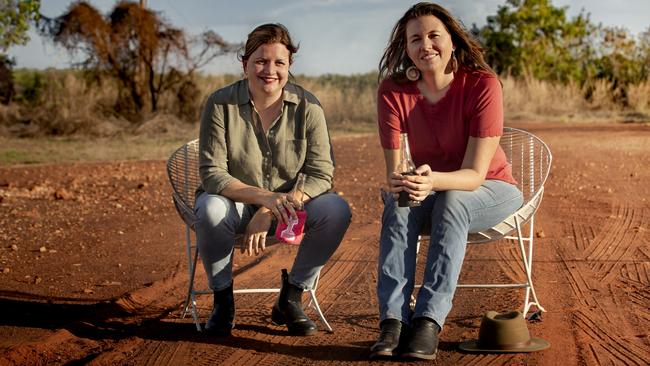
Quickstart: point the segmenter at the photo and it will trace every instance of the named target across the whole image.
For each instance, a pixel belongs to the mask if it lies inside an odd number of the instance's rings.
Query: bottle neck
[[[401,146],[401,156],[400,167],[401,173],[410,173],[415,170],[415,166],[412,160],[408,140],[407,134],[400,134]]]

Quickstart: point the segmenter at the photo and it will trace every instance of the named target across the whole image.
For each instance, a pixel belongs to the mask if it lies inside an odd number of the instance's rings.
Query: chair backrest
[[[544,184],[549,174],[552,158],[550,150],[546,144],[536,136],[526,131],[505,126],[503,135],[500,140],[500,144],[506,155],[508,162],[511,163],[513,176],[518,183],[518,187],[524,195],[524,202],[529,202],[537,196],[542,193]]]
[[[169,179],[174,191],[172,195],[174,202],[179,213],[183,219],[188,225],[193,226],[196,220],[194,213],[194,197],[196,189],[201,183],[198,166],[198,138],[185,144],[176,150],[170,157],[167,162],[167,170]]]
[[[522,191],[525,203],[535,200],[542,194],[544,184],[549,174],[552,158],[550,150],[546,144],[536,136],[526,131],[505,126],[503,135],[500,140],[500,144],[506,155],[508,161],[511,165],[513,176],[518,183],[518,188]],[[174,191],[172,195],[177,209],[182,218],[188,225],[193,226],[195,221],[194,210],[194,197],[197,187],[201,184],[198,167],[198,138],[179,147],[169,158],[167,164],[167,170],[169,179]]]

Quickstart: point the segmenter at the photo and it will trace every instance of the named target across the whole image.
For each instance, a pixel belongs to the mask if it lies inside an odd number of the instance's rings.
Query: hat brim
[[[458,346],[461,350],[469,352],[497,353],[524,353],[538,351],[546,349],[550,347],[550,343],[545,340],[538,338],[531,338],[529,346],[521,348],[511,349],[488,349],[479,347],[477,340],[463,342]]]

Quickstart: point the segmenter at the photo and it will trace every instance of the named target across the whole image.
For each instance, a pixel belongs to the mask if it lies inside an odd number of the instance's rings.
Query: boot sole
[[[280,311],[273,307],[271,317],[272,322],[277,325],[281,326],[286,325],[286,321],[284,317]],[[317,333],[318,329],[313,329],[304,331],[300,330],[298,331],[287,326],[288,331],[290,335],[306,336],[313,335]]]
[[[377,352],[372,352],[369,357],[371,359],[377,359],[392,358],[398,356],[398,353],[389,351],[375,351]]]
[[[428,360],[432,360],[436,359],[437,353],[437,351],[432,354],[411,353],[405,353],[401,355],[401,357],[406,358],[415,359]]]

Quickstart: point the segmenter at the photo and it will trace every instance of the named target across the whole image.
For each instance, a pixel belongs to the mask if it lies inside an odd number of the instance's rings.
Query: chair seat
[[[498,224],[486,230],[475,233],[470,233],[468,236],[468,243],[483,243],[498,240],[512,233],[516,230],[516,225],[515,218],[519,218],[520,225],[527,223],[533,216],[537,209],[542,198],[542,192],[541,190],[537,196],[526,203],[513,214]]]

